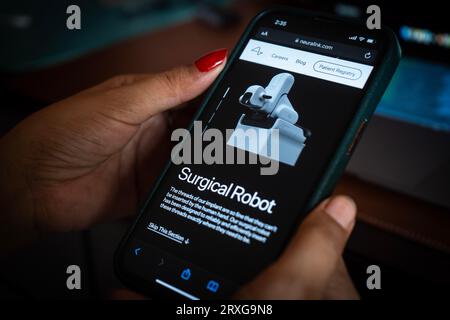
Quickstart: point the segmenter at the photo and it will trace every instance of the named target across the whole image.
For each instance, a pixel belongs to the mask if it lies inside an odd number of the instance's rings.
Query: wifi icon
[[[360,35],[359,40],[360,41],[364,41],[365,39],[365,37],[361,37]]]

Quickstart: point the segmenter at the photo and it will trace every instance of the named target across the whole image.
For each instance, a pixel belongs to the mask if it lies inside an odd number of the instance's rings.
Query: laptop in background
[[[347,171],[360,178],[394,190],[420,198],[445,207],[450,208],[450,28],[442,2],[429,1],[425,4],[413,3],[404,4],[385,1],[376,1],[381,9],[382,23],[392,28],[397,34],[403,50],[403,56],[396,74],[377,108],[375,116],[368,126],[350,162]],[[330,1],[325,5],[327,10],[340,15],[367,19],[366,8],[373,2],[361,1]]]

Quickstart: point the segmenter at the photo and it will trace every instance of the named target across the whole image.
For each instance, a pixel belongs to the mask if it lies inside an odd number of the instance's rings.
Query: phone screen
[[[383,39],[377,33],[361,27],[288,15],[268,14],[257,22],[230,63],[200,116],[201,128],[193,128],[205,133],[207,129],[227,130],[252,127],[270,133],[272,128],[278,128],[279,150],[276,161],[269,164],[171,164],[124,245],[122,265],[127,274],[137,282],[167,290],[190,299],[225,297],[255,276],[278,257],[303,216],[309,200],[356,112],[377,62],[383,54]],[[226,149],[244,150],[246,155],[260,152],[229,134],[223,141]],[[262,167],[277,172],[274,174],[262,174]]]

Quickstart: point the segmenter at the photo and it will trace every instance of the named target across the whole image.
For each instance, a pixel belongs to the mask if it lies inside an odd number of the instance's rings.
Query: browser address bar
[[[251,62],[276,68],[304,75],[353,87],[361,89],[363,88],[373,69],[373,66],[335,58],[323,55],[286,47],[257,40],[251,39],[241,54],[240,59]]]

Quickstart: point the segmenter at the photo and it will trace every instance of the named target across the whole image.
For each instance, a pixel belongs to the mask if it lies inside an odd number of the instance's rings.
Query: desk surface
[[[181,64],[190,63],[207,51],[223,47],[232,48],[251,17],[260,10],[260,6],[253,4],[247,4],[237,7],[243,19],[236,25],[226,30],[220,30],[209,27],[197,21],[193,21],[169,27],[163,30],[134,38],[90,54],[65,64],[53,67],[49,69],[8,78],[8,83],[12,89],[37,100],[49,103],[66,97],[117,74],[126,73],[140,73],[160,71]],[[336,193],[343,193],[352,196],[358,204],[360,221],[398,236],[437,250],[445,255],[450,254],[450,211],[365,182],[345,174],[336,188]]]

